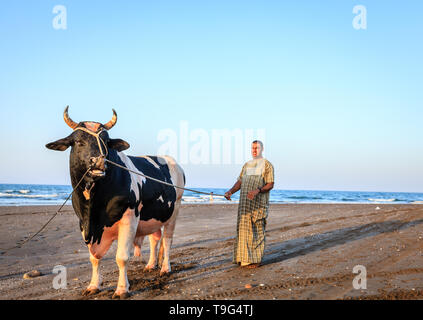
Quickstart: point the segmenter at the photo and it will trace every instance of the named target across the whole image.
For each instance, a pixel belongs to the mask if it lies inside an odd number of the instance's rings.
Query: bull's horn
[[[67,125],[73,129],[75,129],[78,125],[78,123],[76,123],[70,118],[68,114],[68,110],[69,106],[67,106],[64,111],[64,120]]]
[[[113,109],[112,108],[113,112],[113,116],[111,120],[107,123],[104,126],[106,130],[109,130],[116,124],[117,120],[117,114],[115,110]]]

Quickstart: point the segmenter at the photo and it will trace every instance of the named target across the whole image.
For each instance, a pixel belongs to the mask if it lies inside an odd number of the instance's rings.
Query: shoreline
[[[405,202],[400,201],[396,201],[388,202],[390,201],[378,202],[364,202],[352,201],[350,202],[346,201],[341,202],[270,202],[269,205],[321,205],[319,204],[328,205],[389,205],[423,205],[423,201]],[[238,205],[240,201],[215,202],[202,202],[182,202],[181,204],[182,206],[197,205]],[[4,207],[8,208],[15,207],[48,207],[61,206],[63,203],[55,203],[53,204],[1,204],[0,207]],[[72,204],[67,204],[63,207],[72,206]]]
[[[414,192],[385,192],[363,191],[339,191],[317,190],[290,190],[272,189],[269,200],[271,204],[320,204],[320,203],[333,204],[423,204],[423,193]],[[10,207],[21,206],[40,206],[44,205],[49,206],[62,205],[71,190],[70,186],[50,185],[16,185],[0,184],[0,206],[6,206]],[[212,188],[196,188],[202,192],[213,192],[213,201],[210,202],[211,196],[188,191],[184,192],[182,202],[184,205],[197,204],[225,204],[229,202],[222,195],[226,189]],[[239,200],[239,193],[233,194],[232,203],[237,203]],[[68,204],[72,204],[69,200]]]

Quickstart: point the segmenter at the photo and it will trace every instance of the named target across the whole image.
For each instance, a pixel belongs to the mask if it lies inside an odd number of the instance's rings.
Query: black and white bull
[[[99,263],[101,258],[105,255],[114,240],[118,241],[116,260],[119,270],[119,280],[113,298],[127,298],[129,290],[129,283],[127,279],[127,264],[131,254],[132,244],[134,248],[134,256],[141,257],[141,246],[145,236],[149,234],[150,246],[150,257],[145,269],[150,270],[157,267],[157,244],[162,238],[159,255],[164,254],[160,275],[171,272],[169,256],[176,220],[180,206],[183,190],[162,184],[107,163],[105,158],[129,169],[178,186],[185,186],[185,177],[182,169],[170,156],[148,156],[134,157],[125,155],[122,151],[129,148],[129,144],[121,139],[111,139],[106,131],[113,127],[118,119],[116,113],[113,109],[113,118],[105,125],[95,122],[85,122],[75,123],[69,118],[67,106],[64,113],[65,122],[74,130],[69,136],[46,145],[48,149],[63,151],[70,147],[70,174],[73,188],[88,170],[88,173],[73,193],[72,202],[73,208],[79,219],[82,236],[89,249],[92,266],[92,277],[89,285],[83,294],[88,295],[99,292],[101,283]]]

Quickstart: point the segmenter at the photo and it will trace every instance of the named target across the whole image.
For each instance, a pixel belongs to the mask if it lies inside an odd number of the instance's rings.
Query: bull
[[[64,120],[73,131],[68,137],[47,144],[46,147],[53,150],[64,151],[71,146],[69,167],[72,186],[75,188],[72,198],[72,205],[78,218],[83,239],[89,250],[92,267],[92,275],[90,283],[82,294],[91,295],[99,292],[102,282],[100,272],[100,261],[107,252],[113,241],[117,240],[116,262],[119,269],[119,278],[113,297],[123,299],[129,297],[129,283],[127,277],[127,266],[132,250],[135,257],[141,257],[141,247],[144,237],[148,235],[150,242],[150,258],[144,270],[151,270],[157,268],[158,243],[161,239],[160,252],[162,259],[160,275],[171,273],[169,257],[174,231],[183,193],[183,189],[157,182],[141,175],[146,175],[173,185],[185,186],[185,176],[182,168],[170,156],[142,156],[138,157],[128,156],[122,152],[130,147],[126,140],[110,138],[108,132],[117,122],[117,114],[113,108],[113,118],[104,125],[97,122],[87,121],[76,123],[68,116],[68,106],[64,112]],[[109,163],[115,163],[130,170],[125,170]]]

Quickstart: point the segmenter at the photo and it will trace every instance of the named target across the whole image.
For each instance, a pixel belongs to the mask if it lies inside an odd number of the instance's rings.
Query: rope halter
[[[99,157],[106,158],[108,154],[108,149],[105,143],[101,137],[100,138],[100,134],[106,130],[102,128],[99,131],[95,132],[92,131],[88,129],[82,127],[78,127],[73,130],[75,131],[80,130],[85,132],[95,137],[98,145],[101,156]],[[106,154],[105,155],[101,147],[101,143],[102,144],[103,144]]]
[[[91,174],[95,173],[93,169],[98,161],[98,159],[102,159],[107,160],[106,158],[108,154],[108,149],[104,141],[100,136],[101,133],[106,130],[102,128],[96,132],[94,132],[86,128],[81,127],[77,127],[73,131],[79,130],[83,131],[95,137],[97,142],[98,147],[100,152],[100,156],[98,157],[94,157],[90,158],[90,166],[87,172]],[[85,187],[83,194],[86,200],[90,200],[91,196],[91,191],[93,188],[95,184],[93,181],[92,183],[88,183]],[[101,145],[103,145],[105,150],[106,154],[102,151]],[[102,171],[102,175],[106,174]]]

